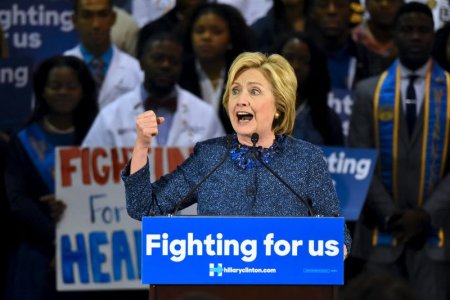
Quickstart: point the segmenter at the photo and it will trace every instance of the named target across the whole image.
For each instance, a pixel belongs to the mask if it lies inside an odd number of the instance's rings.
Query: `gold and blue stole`
[[[419,191],[417,206],[421,207],[424,201],[444,175],[448,147],[450,124],[450,97],[450,76],[438,65],[432,61],[429,64],[425,82],[425,97],[423,105],[424,113],[424,127],[422,139],[422,146]],[[374,100],[374,131],[375,144],[380,152],[379,166],[381,170],[382,182],[392,196],[394,201],[398,202],[398,148],[401,106],[400,89],[400,71],[398,59],[381,76],[375,91]],[[377,232],[372,244],[383,244],[396,245],[395,241],[391,236]],[[440,229],[434,235],[434,241],[441,246],[443,242],[443,233]]]
[[[55,148],[53,144],[47,140],[46,136],[38,124],[35,123],[30,126],[22,130],[18,133],[18,137],[24,148],[50,192],[50,193],[54,193],[55,188],[54,185],[54,172],[55,152]]]

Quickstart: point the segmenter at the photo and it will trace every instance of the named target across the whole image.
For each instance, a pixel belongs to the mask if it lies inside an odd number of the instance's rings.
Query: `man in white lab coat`
[[[179,41],[173,35],[166,33],[160,33],[149,37],[145,40],[141,36],[138,46],[138,55],[141,67],[145,74],[144,83],[107,106],[100,112],[82,145],[93,147],[97,146],[106,147],[110,146],[123,147],[133,147],[136,137],[135,118],[145,110],[153,109],[160,116],[165,117],[165,122],[159,126],[159,132],[152,143],[156,146],[166,146],[187,147],[192,146],[199,141],[224,135],[225,133],[217,114],[212,106],[189,92],[176,85],[182,64],[182,48]]]
[[[139,86],[143,79],[143,74],[140,68],[139,63],[136,59],[117,48],[111,41],[111,29],[114,24],[116,19],[116,15],[112,5],[111,0],[78,0],[74,2],[74,12],[72,18],[75,28],[79,31],[80,43],[74,48],[64,52],[65,55],[72,55],[83,59],[90,69],[93,76],[97,83],[99,108],[103,108],[108,104],[112,102],[120,96]]]

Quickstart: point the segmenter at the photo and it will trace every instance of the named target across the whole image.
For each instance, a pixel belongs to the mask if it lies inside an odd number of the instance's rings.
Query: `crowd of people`
[[[123,7],[111,0],[75,0],[73,4],[73,25],[79,36],[79,45],[37,63],[33,76],[34,110],[18,132],[0,132],[1,176],[0,194],[2,211],[14,230],[4,234],[10,242],[3,250],[1,289],[6,299],[73,299],[81,293],[58,293],[55,289],[54,246],[55,228],[67,204],[54,196],[54,148],[58,146],[111,147],[134,147],[133,159],[122,174],[127,192],[127,207],[131,216],[137,220],[151,213],[168,213],[179,208],[169,200],[168,194],[185,194],[204,176],[202,172],[229,151],[233,154],[218,173],[198,191],[196,199],[188,199],[187,204],[198,204],[197,213],[212,215],[309,215],[286,190],[272,187],[268,177],[252,171],[260,164],[247,157],[256,144],[281,173],[312,202],[311,207],[322,215],[339,215],[339,203],[317,146],[333,146],[378,149],[377,165],[359,221],[347,223],[345,242],[349,255],[346,261],[346,279],[342,299],[363,299],[355,293],[363,289],[367,299],[416,299],[450,300],[450,177],[449,173],[450,103],[450,24],[436,20],[436,7],[427,6],[427,1],[384,0],[274,0],[264,13],[244,11],[240,1],[178,0],[171,10],[146,22],[136,19]],[[150,184],[146,157],[150,146],[194,147],[194,153],[181,168],[161,182]],[[384,286],[383,276],[373,280],[360,274],[389,274],[392,282],[399,278],[402,298],[386,298],[372,283]],[[146,299],[147,293],[124,291],[119,293],[94,292],[82,294],[87,299],[113,299],[133,294],[136,299]],[[218,198],[236,199],[238,193],[246,194],[248,202],[225,204],[211,200]],[[250,194],[239,184],[252,176],[258,188]],[[0,59],[8,59],[7,40],[0,40]],[[249,138],[255,130],[260,134],[257,143]],[[230,184],[229,190],[219,187],[224,179]],[[293,167],[298,171],[298,178],[289,173]],[[259,203],[259,198],[271,199],[271,203]],[[156,198],[160,201],[157,206],[147,201]],[[313,179],[305,185],[305,177]],[[260,15],[256,20],[248,15]]]

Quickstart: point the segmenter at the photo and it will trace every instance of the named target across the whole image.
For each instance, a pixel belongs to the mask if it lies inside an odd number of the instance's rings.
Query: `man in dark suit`
[[[450,77],[430,56],[434,35],[434,25],[431,11],[426,5],[412,2],[400,8],[395,18],[394,40],[399,51],[399,58],[380,76],[361,81],[356,87],[353,112],[351,120],[349,142],[351,147],[375,148],[379,150],[378,168],[372,182],[362,215],[356,226],[352,256],[366,260],[365,269],[369,271],[386,271],[407,279],[415,289],[420,299],[444,300],[450,297],[447,286],[450,282],[450,248],[449,244],[450,218],[449,134],[450,126]]]

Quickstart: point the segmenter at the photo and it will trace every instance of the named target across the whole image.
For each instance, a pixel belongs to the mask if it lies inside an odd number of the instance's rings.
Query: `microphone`
[[[259,140],[259,134],[255,132],[251,136],[253,156],[272,174],[292,193],[304,204],[308,211],[308,215],[311,216],[320,216],[315,214],[310,202],[312,201],[308,200],[306,200],[299,195],[293,188],[272,169],[269,165],[264,162],[258,154],[258,147],[256,147],[256,144]]]
[[[169,216],[177,215],[178,211],[182,206],[198,189],[221,165],[225,162],[229,155],[229,153],[231,145],[231,139],[232,139],[231,135],[227,135],[226,144],[226,150],[224,155],[221,161],[205,176],[182,198],[176,205],[172,213],[169,214]]]

